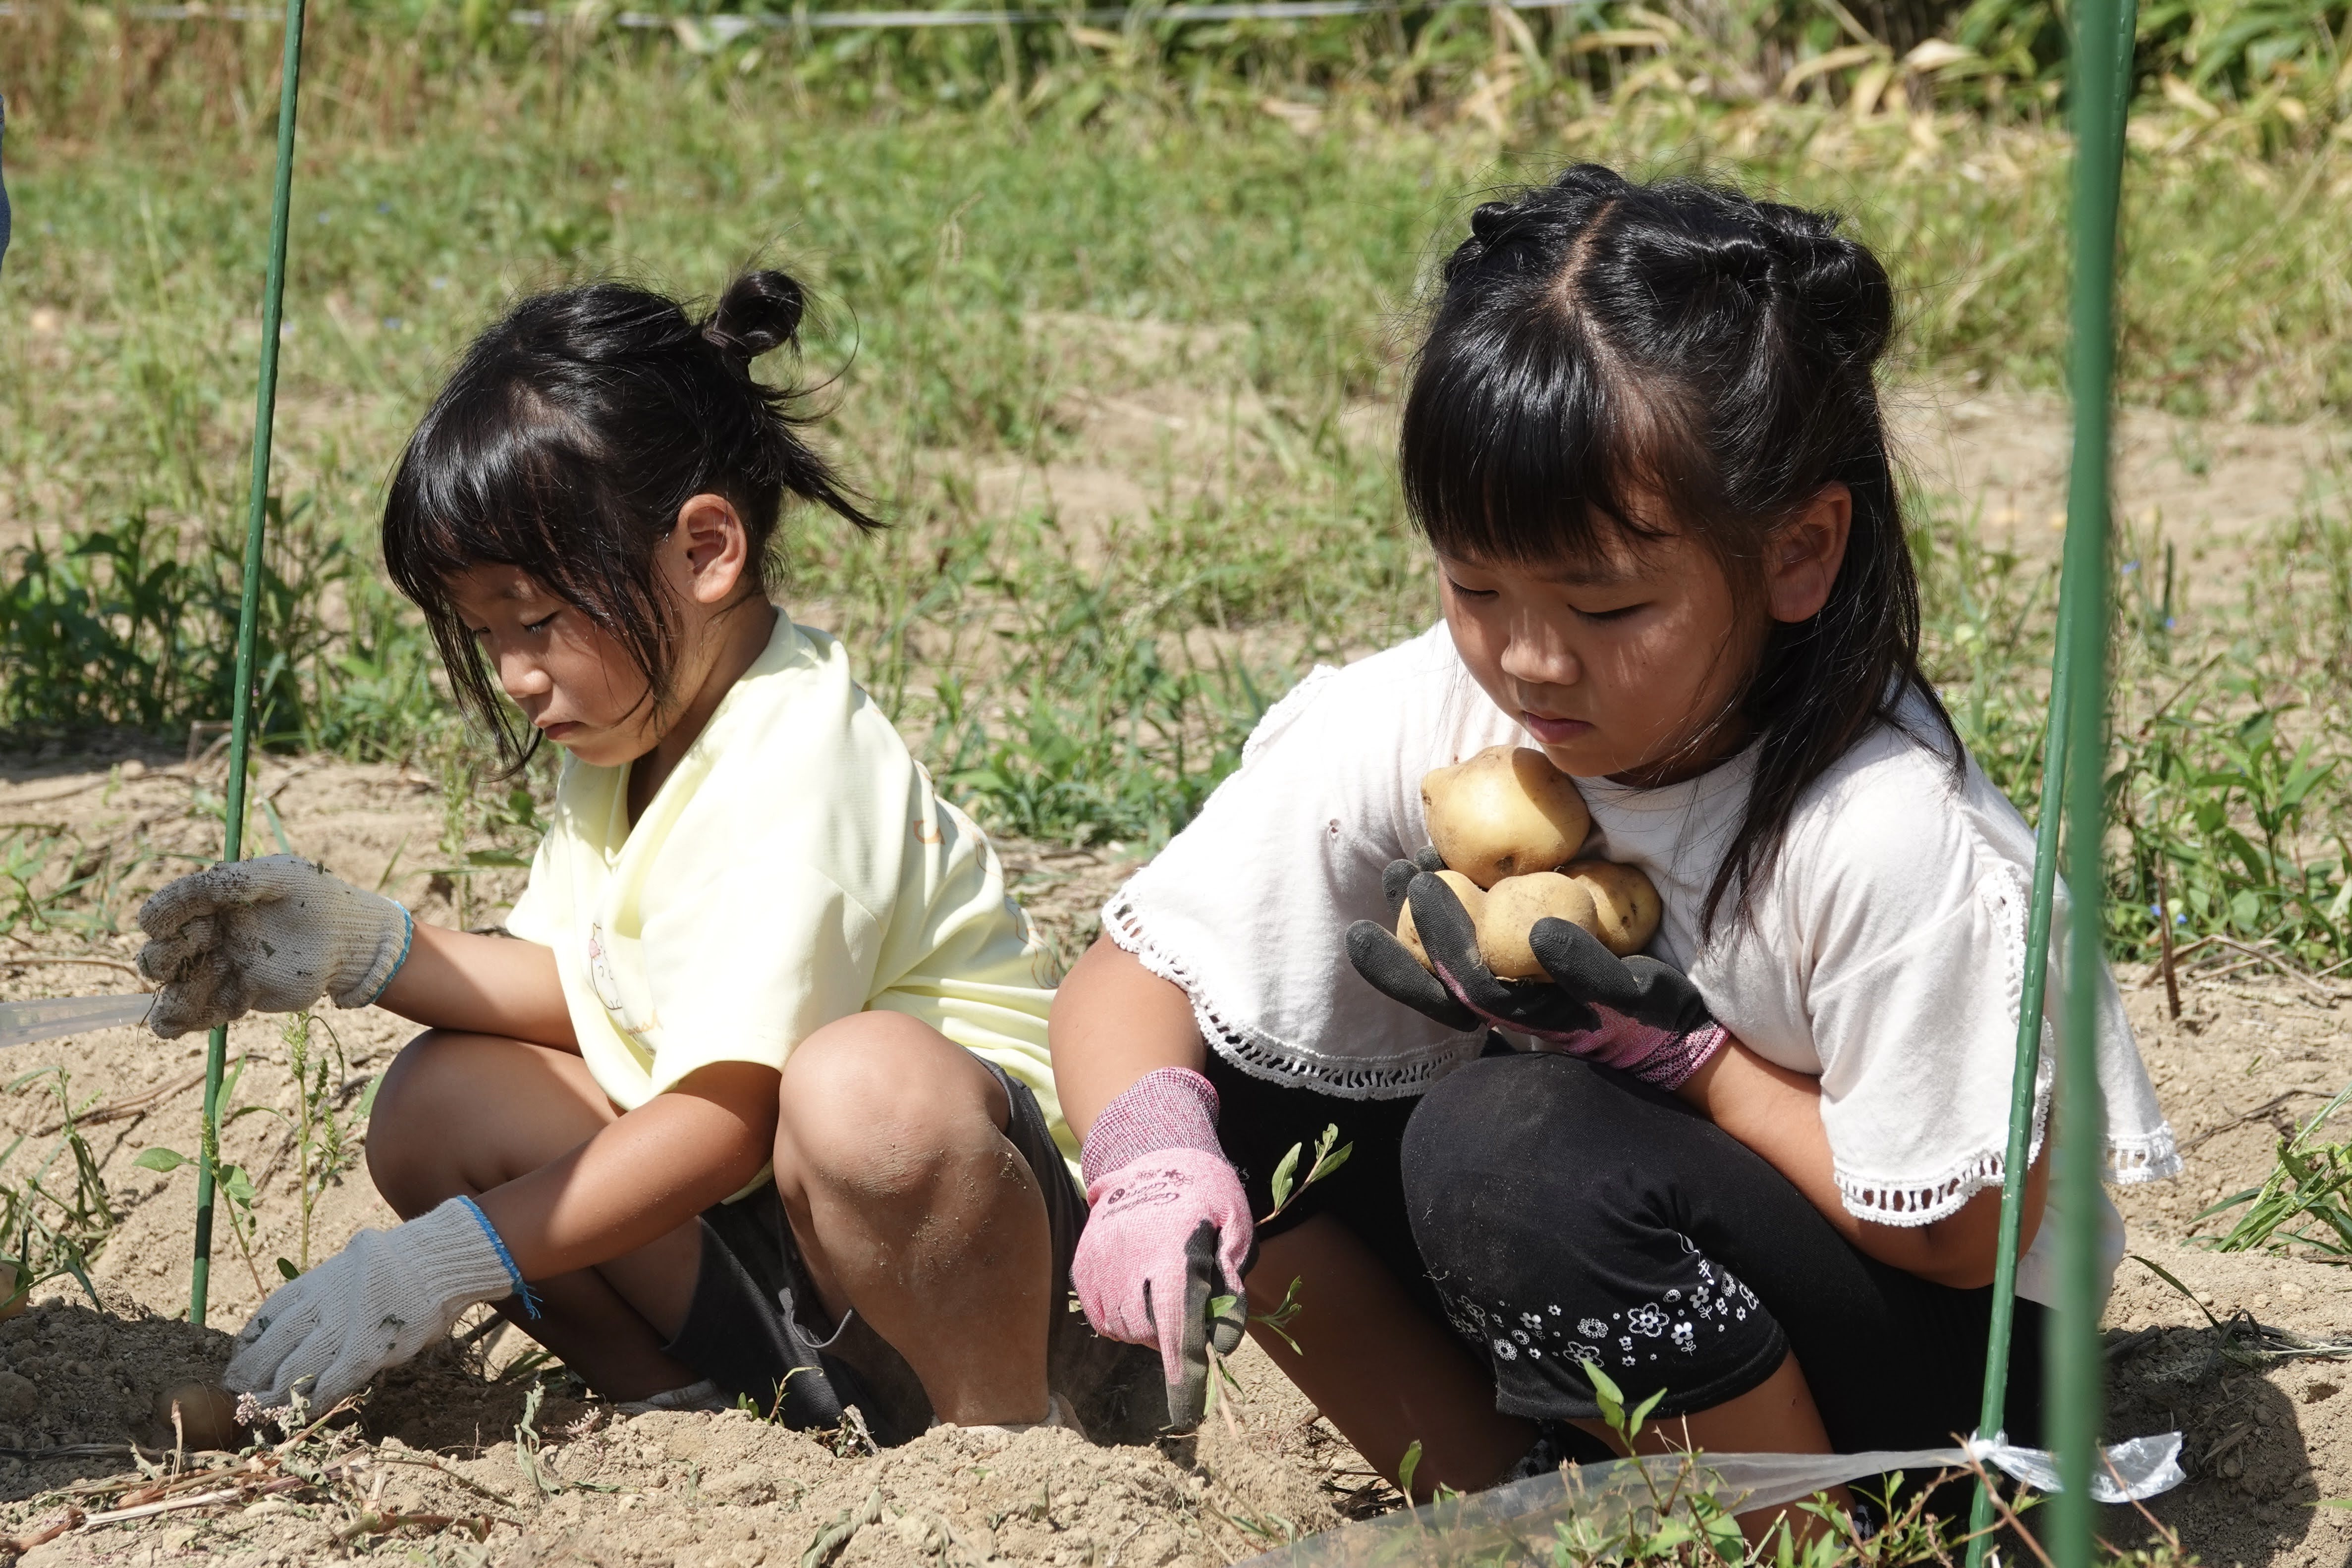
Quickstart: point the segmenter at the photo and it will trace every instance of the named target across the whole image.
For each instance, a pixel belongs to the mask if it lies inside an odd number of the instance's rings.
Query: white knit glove
[[[282,854],[218,865],[177,879],[150,897],[139,911],[139,924],[150,938],[136,959],[142,974],[163,986],[147,1021],[162,1039],[225,1025],[249,1011],[296,1012],[328,996],[341,1009],[372,1004],[406,959],[415,925],[406,909],[392,900],[352,887],[307,860]]]
[[[389,1231],[364,1229],[334,1256],[270,1294],[242,1332],[224,1379],[230,1392],[251,1393],[265,1409],[286,1406],[298,1385],[318,1412],[362,1388],[382,1370],[405,1362],[447,1333],[461,1313],[472,1304],[520,1295],[529,1312],[534,1301],[491,1226],[473,1199],[459,1196]]]

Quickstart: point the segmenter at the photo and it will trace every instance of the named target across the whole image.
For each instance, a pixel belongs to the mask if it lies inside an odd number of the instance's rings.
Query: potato
[[[245,1435],[236,1418],[237,1398],[213,1385],[194,1381],[167,1388],[157,1395],[153,1410],[158,1427],[165,1433],[173,1433],[173,1408],[177,1406],[180,1420],[176,1435],[189,1450],[215,1449],[235,1452],[244,1446]]]
[[[1555,869],[1571,859],[1589,833],[1590,815],[1571,779],[1555,768],[1540,750],[1507,746],[1491,747],[1454,766],[1432,770],[1423,779],[1422,791],[1430,839],[1447,866],[1486,890],[1511,876]]]
[[[15,1264],[0,1263],[0,1321],[10,1319],[24,1312],[30,1303],[28,1291],[19,1293],[20,1276]]]
[[[1663,913],[1660,897],[1647,876],[1638,868],[1599,860],[1581,860],[1563,867],[1563,874],[1590,887],[1598,923],[1586,926],[1613,954],[1623,958],[1643,950],[1656,932]]]
[[[1452,890],[1475,925],[1487,894],[1467,877],[1448,868],[1434,874]],[[1396,935],[1400,942],[1426,970],[1433,967],[1416,932],[1410,901],[1400,908]]]
[[[1505,979],[1547,981],[1550,979],[1532,952],[1529,938],[1537,921],[1554,916],[1594,931],[1599,923],[1591,884],[1549,870],[1504,879],[1487,892],[1477,925],[1480,955],[1489,970]]]

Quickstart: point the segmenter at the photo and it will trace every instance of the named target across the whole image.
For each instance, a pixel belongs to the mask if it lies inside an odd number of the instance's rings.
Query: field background
[[[1431,576],[1398,507],[1389,444],[1422,284],[1481,198],[1577,158],[1710,175],[1843,211],[1899,278],[1907,328],[1885,386],[1910,472],[1932,667],[1980,759],[2032,810],[2066,454],[2063,85],[2055,13],[2036,4],[1696,4],[1403,12],[1309,25],[1091,23],[905,34],[730,28],[699,13],[631,30],[592,5],[525,29],[488,5],[324,5],[313,14],[288,293],[255,846],[290,846],[445,921],[490,923],[513,893],[551,776],[495,781],[375,563],[374,509],[397,447],[465,339],[520,290],[613,272],[705,297],[754,259],[792,267],[820,298],[801,365],[831,446],[896,526],[872,541],[803,519],[791,534],[791,612],[846,636],[868,683],[950,790],[999,835],[1024,895],[1073,956],[1108,889],[1197,810],[1259,713],[1309,666],[1376,650],[1434,619]],[[2205,1205],[2262,1180],[2287,1134],[2351,1075],[2352,816],[2341,773],[2352,657],[2351,81],[2345,4],[2148,5],[2126,196],[2109,937],[2192,1170],[2177,1190],[2131,1197],[2133,1235],[2207,1298],[2326,1336],[2352,1324],[2336,1271],[2307,1240],[2235,1259],[2179,1248]],[[273,26],[17,0],[0,23],[16,238],[0,277],[0,997],[120,987],[143,890],[216,852],[225,781],[219,751],[256,361],[278,40]],[[969,1481],[952,1444],[887,1474],[674,1421],[578,1455],[656,1522],[623,1526],[587,1491],[490,1544],[517,1560],[787,1561],[872,1486],[940,1525],[865,1531],[842,1563],[988,1557],[1211,1562],[1391,1500],[1322,1425],[1260,1378],[1228,1458],[1025,1454],[1018,1472],[1110,1500],[1062,1523]],[[149,1398],[221,1344],[182,1322],[191,1173],[133,1164],[145,1148],[194,1149],[193,1062],[124,1031],[38,1049],[1,1103],[8,1229],[59,1273],[0,1335],[0,1480],[16,1528],[46,1513],[62,1480],[122,1468],[106,1456],[6,1457],[153,1436]],[[2197,1482],[2164,1511],[2208,1561],[2341,1563],[2352,1533],[2314,1500],[2352,1492],[2352,1439],[2324,1364],[2256,1366],[2143,1272],[2116,1305],[2118,1421],[2189,1427]],[[244,1104],[226,1148],[252,1197],[215,1270],[215,1322],[237,1321],[273,1274],[382,1218],[361,1175],[358,1106],[403,1027],[375,1013],[341,1019],[345,1051],[298,1083],[275,1023],[240,1026]],[[492,1335],[385,1398],[372,1428],[512,1481],[521,1389],[579,1393]],[[44,1562],[149,1552],[309,1561],[361,1507],[331,1490],[302,1512],[64,1537]],[[666,1475],[709,1448],[808,1486],[670,1490]],[[2185,1004],[2176,1019],[2154,974],[2168,915]],[[471,1561],[446,1533],[415,1550]]]

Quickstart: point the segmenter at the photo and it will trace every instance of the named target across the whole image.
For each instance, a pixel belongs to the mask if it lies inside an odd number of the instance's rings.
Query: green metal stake
[[[2091,916],[2074,922],[2070,975],[2089,975],[2098,959],[2104,873],[2098,852],[2104,767],[2069,769],[2070,757],[2104,757],[2107,499],[2115,235],[2136,30],[2134,0],[2088,0],[2077,16],[2074,111],[2076,129],[2073,389],[2076,416],[2069,524],[2060,591],[2060,631],[2054,659],[1984,1385],[1978,1433],[1990,1437],[2003,1427],[2014,1310],[2014,1286],[2044,1003],[2062,821],[2072,836],[2071,886],[2086,890]],[[2062,1211],[2065,1216],[2059,1343],[2052,1348],[2049,1400],[2069,1500],[2056,1511],[2061,1568],[2088,1563],[2093,1516],[2085,1490],[2095,1459],[2103,1364],[2096,1341],[2097,1218],[2104,1118],[2091,1051],[2072,1051],[2061,1090]],[[1972,1506],[1969,1568],[1981,1568],[1990,1546],[1992,1495],[1980,1484]],[[2068,1038],[2088,1041],[2094,1022],[2095,988],[2071,986],[2064,1018]]]
[[[277,387],[305,0],[286,0],[282,74],[269,257],[266,277],[256,418],[236,656],[223,861],[240,860],[247,804],[247,771],[261,574]],[[205,1321],[218,1156],[219,1098],[226,1068],[226,1030],[215,1029],[208,1042],[189,1321],[201,1325]]]
[[[2095,1472],[2105,1373],[2098,1332],[2105,1114],[2094,1047],[2104,931],[2104,803],[2108,596],[2109,474],[2116,250],[2133,11],[2130,0],[2079,0],[2075,14],[2074,119],[2076,141],[2072,223],[2071,392],[2074,420],[2064,572],[2073,597],[2061,609],[2060,633],[2068,684],[2065,865],[2072,899],[2057,1103],[2053,1184],[2062,1218],[2058,1303],[2050,1357],[2047,1410],[2063,1490],[2053,1504],[2050,1548],[2055,1568],[2090,1568],[2097,1514],[2088,1489]]]
[[[2067,763],[2070,706],[2068,643],[2059,642],[2053,664],[2013,1081],[1984,1385],[1977,1435],[1989,1439],[2003,1430],[2022,1205],[2031,1155],[2032,1120],[2040,1063],[2049,946]],[[1968,1568],[1982,1568],[1991,1542],[1994,1509],[1989,1483],[1980,1482],[1972,1504]],[[2062,569],[2060,615],[2074,598],[2075,587]]]

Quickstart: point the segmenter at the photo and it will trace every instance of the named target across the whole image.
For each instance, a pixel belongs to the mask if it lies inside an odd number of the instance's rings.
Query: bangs
[[[399,589],[428,611],[446,601],[449,580],[483,565],[510,566],[527,572],[562,598],[575,598],[568,590],[578,563],[578,536],[564,524],[595,509],[595,486],[581,483],[602,459],[575,423],[562,418],[543,399],[519,387],[474,388],[435,407],[413,434],[394,476],[384,515],[383,545],[387,567]]]
[[[614,641],[647,681],[651,696],[666,700],[675,612],[652,587],[647,567],[653,545],[625,514],[613,516],[616,498],[601,477],[607,458],[586,427],[541,392],[516,383],[467,385],[462,374],[411,436],[388,491],[381,536],[387,571],[398,590],[420,608],[461,699],[513,755],[526,758],[538,742],[537,731],[516,727],[476,640],[458,612],[451,587],[463,574],[486,565],[514,568],[581,612]]]
[[[1435,550],[1456,559],[1524,567],[1586,564],[1604,557],[1615,534],[1637,545],[1673,533],[1672,519],[1696,516],[1706,500],[1703,476],[1673,470],[1658,455],[1681,449],[1679,397],[1663,377],[1641,392],[1589,338],[1572,312],[1545,321],[1542,311],[1465,311],[1486,319],[1438,324],[1416,369],[1401,424],[1400,465],[1404,499],[1415,523]]]

